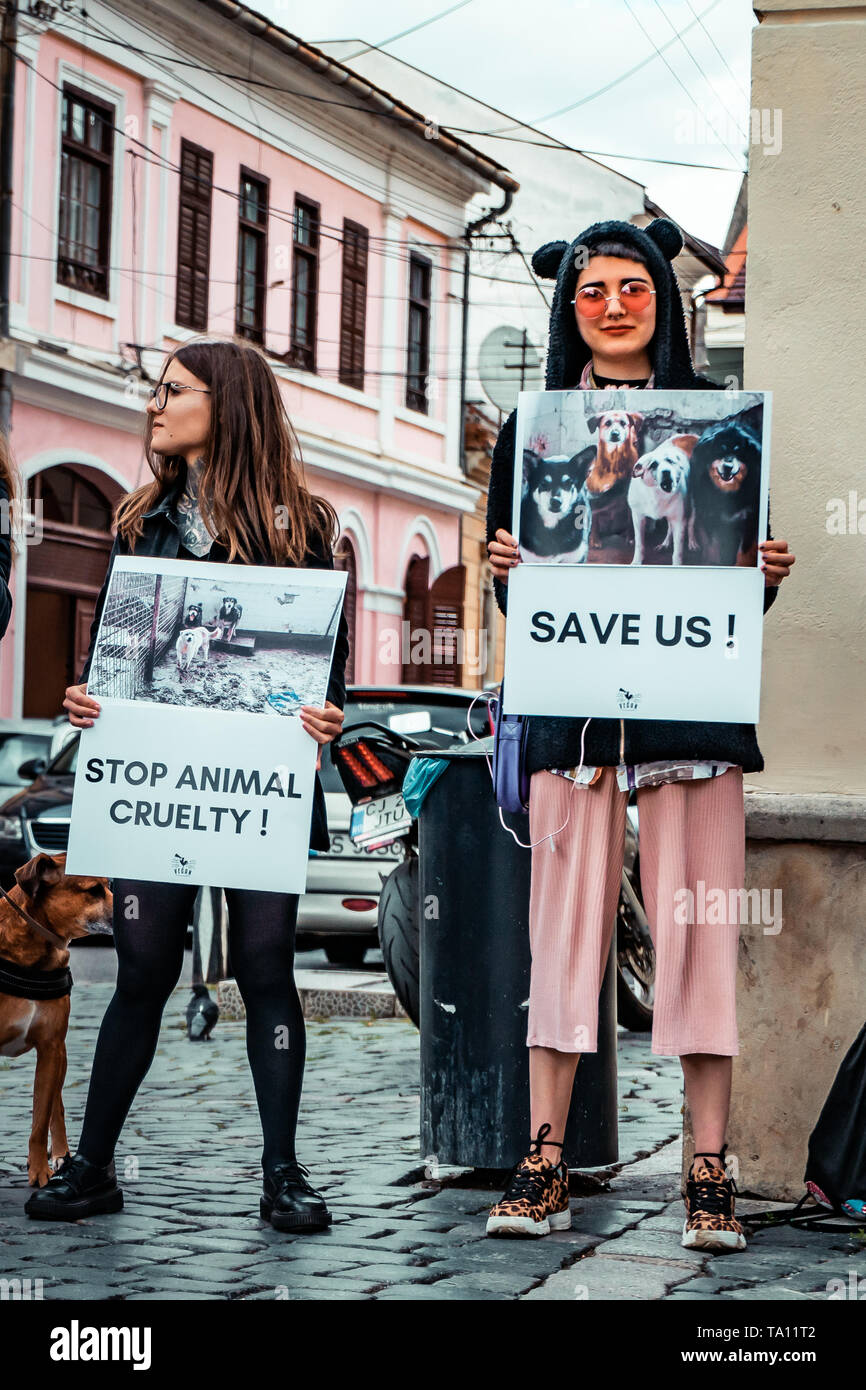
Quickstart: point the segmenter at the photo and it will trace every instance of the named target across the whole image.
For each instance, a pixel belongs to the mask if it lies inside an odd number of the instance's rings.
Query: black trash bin
[[[501,827],[485,754],[490,741],[425,755],[449,759],[449,767],[429,789],[419,813],[421,920],[420,969],[421,1104],[421,1154],[445,1164],[490,1169],[509,1168],[526,1152],[530,1128],[527,1022],[530,966],[528,923],[531,854]],[[600,998],[598,1053],[581,1055],[562,1151],[570,1167],[600,1167],[618,1160],[615,939]],[[525,814],[503,817],[525,844],[529,842],[529,817]]]

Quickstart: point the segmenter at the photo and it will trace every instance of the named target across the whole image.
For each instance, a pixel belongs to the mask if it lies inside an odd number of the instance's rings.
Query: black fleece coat
[[[563,242],[549,243],[534,254],[532,265],[538,275],[556,280],[551,315],[546,378],[546,390],[575,389],[591,351],[578,333],[572,304],[578,275],[579,249],[612,238],[641,250],[656,286],[656,328],[649,348],[655,374],[654,389],[719,389],[716,383],[693,372],[682,303],[670,261],[682,247],[682,234],[668,219],[658,219],[643,230],[621,221],[597,222],[569,244]],[[715,722],[644,720],[591,717],[584,739],[584,761],[586,765],[615,766],[620,762],[621,737],[626,764],[681,759],[731,762],[747,772],[763,771],[764,764],[753,725]],[[530,773],[549,768],[568,768],[580,764],[580,734],[587,715],[571,717],[531,716],[527,738],[526,765]],[[511,532],[516,420],[515,410],[502,425],[492,457],[487,513],[487,541],[492,540],[500,527]],[[494,578],[494,591],[501,611],[507,613],[507,586]],[[776,587],[765,589],[764,612],[776,601]]]
[[[178,530],[171,518],[171,511],[184,486],[182,477],[167,495],[142,517],[144,528],[133,553],[118,532],[114,540],[105,581],[98,597],[90,635],[90,649],[76,684],[84,684],[88,678],[100,621],[108,590],[114,560],[117,555],[153,556],[172,559],[182,558],[192,562],[200,558],[208,562],[223,563],[228,562],[228,553],[221,543],[215,541],[208,556],[196,557],[182,547]],[[349,649],[348,626],[345,614],[341,612],[326,698],[341,709],[346,706],[345,669]],[[323,789],[317,772],[315,778],[310,847],[317,850],[328,850],[330,846]],[[329,547],[313,538],[301,568],[334,569],[333,555]],[[256,563],[273,564],[271,560],[259,558]],[[245,563],[237,557],[232,563]]]

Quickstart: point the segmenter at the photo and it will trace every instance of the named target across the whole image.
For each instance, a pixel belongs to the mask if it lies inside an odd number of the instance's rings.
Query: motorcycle
[[[419,1026],[420,889],[419,885],[418,822],[406,809],[400,790],[412,756],[442,746],[440,742],[424,742],[371,720],[346,726],[332,748],[332,759],[352,805],[349,834],[353,843],[370,850],[402,840],[404,858],[388,876],[383,876],[378,909],[378,934],[386,971],[397,997],[411,1020]],[[636,798],[631,792],[627,810],[623,870],[616,925],[617,993],[618,1021],[632,1031],[649,1031],[652,1025],[655,972],[655,955],[640,892],[638,828]],[[434,734],[450,731],[430,729]]]

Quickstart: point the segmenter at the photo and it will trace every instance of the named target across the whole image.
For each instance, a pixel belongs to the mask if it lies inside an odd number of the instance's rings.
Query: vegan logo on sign
[[[190,878],[194,869],[196,861],[185,857],[176,852],[173,856],[172,869],[175,877],[184,878]]]
[[[634,711],[638,709],[641,698],[641,692],[631,691],[623,687],[618,688],[617,704],[620,710],[627,711]]]

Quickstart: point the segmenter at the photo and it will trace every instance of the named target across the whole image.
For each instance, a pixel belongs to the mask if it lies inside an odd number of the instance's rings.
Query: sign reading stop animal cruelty
[[[302,705],[324,706],[346,580],[343,572],[117,557],[114,563],[87,686],[102,708],[92,727],[82,730],[78,752],[66,868],[68,873],[296,893],[305,891],[317,745],[296,718]]]
[[[512,530],[518,538],[521,562],[509,575],[504,683],[509,713],[735,722],[756,722],[759,710],[764,577],[758,566],[758,541],[767,535],[770,407],[769,392],[607,390],[521,393],[518,408]]]

